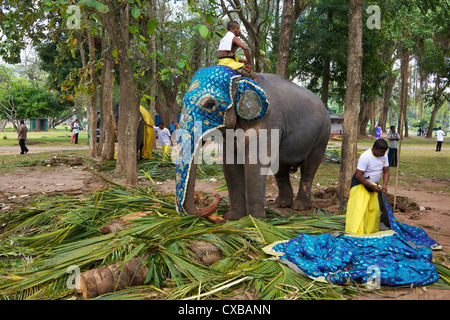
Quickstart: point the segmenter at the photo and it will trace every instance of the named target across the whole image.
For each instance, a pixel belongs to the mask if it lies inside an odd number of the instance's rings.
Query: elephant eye
[[[200,104],[200,108],[209,113],[216,111],[217,107],[218,109],[219,104],[215,97],[209,95],[201,99]]]

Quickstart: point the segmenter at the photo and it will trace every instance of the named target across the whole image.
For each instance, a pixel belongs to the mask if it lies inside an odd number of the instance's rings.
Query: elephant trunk
[[[197,165],[193,163],[190,168],[188,183],[186,191],[186,196],[184,204],[184,208],[188,214],[194,215],[202,217],[206,217],[216,223],[225,222],[220,218],[212,215],[217,209],[221,201],[221,197],[216,193],[215,198],[211,205],[206,208],[202,209],[198,209],[195,204],[194,194],[195,188],[196,169]]]

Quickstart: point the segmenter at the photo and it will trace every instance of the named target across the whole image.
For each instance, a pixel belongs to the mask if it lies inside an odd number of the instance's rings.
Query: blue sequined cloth
[[[320,281],[324,281],[336,284],[346,284],[354,280],[362,283],[366,283],[374,278],[374,271],[378,272],[377,276],[381,285],[398,286],[413,284],[419,286],[429,284],[439,280],[439,274],[431,261],[432,257],[432,252],[431,248],[436,249],[440,248],[439,244],[428,236],[422,229],[397,222],[384,195],[380,195],[388,215],[391,228],[390,230],[366,236],[344,235],[336,237],[330,234],[324,234],[316,236],[301,234],[297,238],[282,242],[276,243],[266,248],[266,252],[275,255],[294,264],[309,277]]]
[[[197,71],[183,100],[183,106],[177,134],[177,146],[180,151],[176,159],[176,205],[178,213],[186,213],[183,207],[186,195],[186,191],[191,165],[195,163],[199,149],[202,145],[202,138],[214,131],[224,127],[226,111],[231,108],[235,109],[239,119],[249,122],[258,120],[268,112],[269,103],[262,88],[252,80],[241,76],[234,70],[224,65],[215,65]],[[235,81],[236,87],[233,93],[233,81],[236,77],[239,81]]]

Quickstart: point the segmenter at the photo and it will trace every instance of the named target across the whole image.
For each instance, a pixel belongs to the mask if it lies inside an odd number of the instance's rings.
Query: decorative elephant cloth
[[[263,251],[276,256],[283,262],[294,269],[299,268],[300,273],[318,281],[339,284],[347,284],[354,280],[366,283],[378,277],[380,285],[399,286],[412,284],[420,286],[429,284],[439,280],[439,274],[431,261],[432,257],[432,249],[439,249],[443,247],[432,239],[420,228],[397,222],[384,195],[380,194],[383,205],[379,207],[387,213],[391,230],[384,231],[369,235],[362,236],[350,235],[343,235],[336,237],[330,234],[325,234],[314,236],[303,234],[294,239],[278,242],[268,246]]]
[[[235,71],[227,66],[215,65],[197,71],[184,98],[177,136],[177,144],[181,152],[176,160],[176,204],[178,213],[186,213],[183,207],[189,175],[190,168],[202,144],[202,138],[213,130],[225,127],[225,112],[231,108],[235,108],[238,118],[247,122],[258,120],[268,112],[269,103],[262,88],[257,83],[250,79],[242,77]]]

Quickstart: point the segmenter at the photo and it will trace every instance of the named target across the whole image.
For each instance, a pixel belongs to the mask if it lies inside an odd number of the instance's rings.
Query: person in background
[[[169,157],[169,151],[170,147],[168,146],[172,145],[173,147],[173,143],[171,140],[171,134],[169,130],[170,129],[165,128],[164,123],[160,122],[158,126],[152,126],[144,122],[144,124],[152,128],[156,131],[158,137],[158,141],[161,146],[162,146],[163,150],[163,161],[165,162]]]
[[[436,130],[437,143],[436,148],[436,152],[440,152],[441,150],[442,144],[444,140],[444,136],[446,135],[444,131],[439,127],[437,132]]]
[[[21,150],[20,154],[24,154],[28,153],[29,149],[26,147],[27,131],[28,131],[23,119],[21,119],[18,133],[18,137],[19,143]]]
[[[400,138],[399,134],[395,131],[395,126],[391,126],[389,131],[387,137],[389,141],[389,150],[388,154],[389,166],[392,167],[397,167],[398,156],[398,142]]]
[[[379,121],[377,125],[375,128],[375,135],[376,139],[380,139],[381,137],[382,130],[381,125],[381,124]]]
[[[176,128],[175,123],[173,120],[170,126],[169,125],[169,130],[171,134],[175,131]]]
[[[75,136],[74,141],[75,144],[78,144],[78,137],[81,127],[80,123],[79,125],[79,121],[77,118],[73,124],[73,131],[72,131]]]

